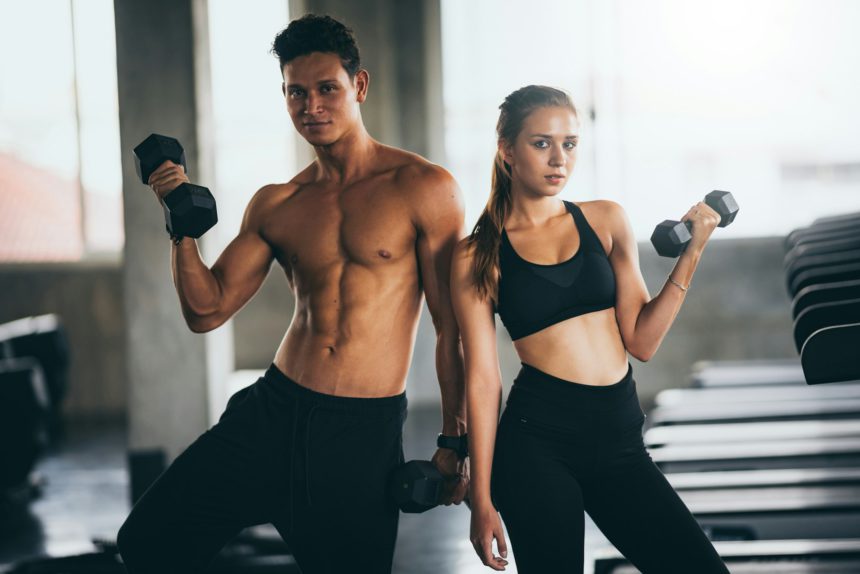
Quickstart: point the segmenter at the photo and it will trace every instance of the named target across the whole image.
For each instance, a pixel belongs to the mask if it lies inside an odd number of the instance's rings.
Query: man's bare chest
[[[276,255],[291,275],[322,272],[332,267],[353,264],[370,268],[383,268],[414,261],[417,234],[408,203],[396,190],[382,189],[360,189],[339,193],[310,190],[278,207],[267,220],[264,234],[275,249]]]

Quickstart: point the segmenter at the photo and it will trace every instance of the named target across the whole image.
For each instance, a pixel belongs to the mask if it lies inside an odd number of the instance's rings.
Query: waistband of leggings
[[[521,363],[522,367],[514,382],[514,389],[528,390],[547,398],[563,401],[570,400],[579,400],[585,398],[606,399],[628,396],[631,392],[635,392],[635,383],[632,373],[632,366],[628,361],[628,370],[624,377],[615,383],[608,385],[589,385],[563,379],[542,371],[525,363]]]
[[[348,397],[332,395],[315,391],[297,383],[272,364],[268,368],[261,380],[276,393],[310,402],[325,408],[351,412],[383,415],[388,414],[401,414],[406,411],[407,403],[406,393],[402,393],[394,396],[365,398],[361,397]]]

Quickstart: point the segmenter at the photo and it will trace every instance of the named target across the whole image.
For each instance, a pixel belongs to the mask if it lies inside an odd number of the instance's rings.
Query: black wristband
[[[468,435],[464,434],[459,436],[451,436],[440,434],[437,437],[437,448],[447,448],[455,451],[459,459],[465,459],[468,455]]]

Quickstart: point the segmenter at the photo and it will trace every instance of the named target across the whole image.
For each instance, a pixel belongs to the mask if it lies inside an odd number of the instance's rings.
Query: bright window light
[[[445,121],[448,163],[467,195],[467,223],[474,223],[488,196],[497,107],[507,93],[532,82],[565,88],[578,104],[583,125],[577,171],[562,196],[575,201],[603,198],[619,201],[626,209],[639,239],[647,240],[658,221],[678,218],[712,189],[732,190],[742,208],[730,231],[719,231],[714,237],[782,235],[821,216],[860,210],[860,144],[855,133],[860,121],[860,36],[855,32],[860,18],[860,3],[850,0],[803,1],[775,0],[705,2],[684,0],[588,0],[472,1],[442,0]]]

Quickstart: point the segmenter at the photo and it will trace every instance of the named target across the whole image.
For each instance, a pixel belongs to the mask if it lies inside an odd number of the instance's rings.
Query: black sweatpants
[[[291,549],[303,574],[345,572],[390,573],[399,517],[397,505],[386,496],[386,482],[390,471],[403,461],[402,428],[406,415],[406,395],[381,398],[348,398],[322,394],[298,385],[272,365],[257,382],[233,395],[218,423],[184,451],[136,504],[118,534],[119,550],[130,574],[196,573],[208,564],[217,552],[244,527],[272,522]]]
[[[729,573],[726,567],[687,508],[652,461],[644,445],[641,432],[645,416],[640,407],[631,368],[620,382],[607,386],[592,386],[565,381],[524,364],[512,389],[498,429],[492,476],[492,495],[508,531],[519,574],[583,572],[584,510],[617,549],[645,574]]]

